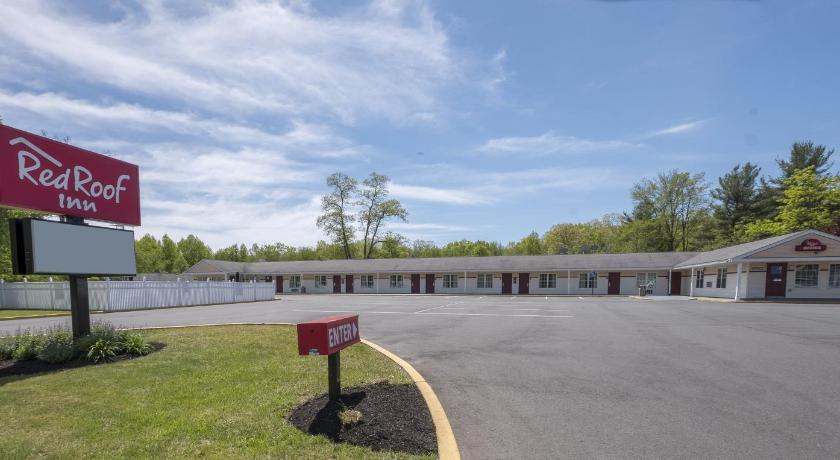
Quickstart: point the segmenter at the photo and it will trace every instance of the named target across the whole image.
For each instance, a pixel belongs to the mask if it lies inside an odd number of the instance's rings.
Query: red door
[[[351,295],[354,291],[354,276],[352,275],[346,275],[345,278],[345,292]]]
[[[766,279],[765,296],[768,297],[786,297],[786,287],[787,263],[771,263],[767,265]]]
[[[426,277],[426,285],[425,290],[427,294],[433,294],[435,291],[435,285],[434,287],[435,279],[435,275],[433,274],[427,274]]]
[[[333,278],[333,293],[341,293],[341,276],[339,275],[334,275]]]
[[[681,295],[681,286],[682,274],[679,272],[671,272],[671,286],[670,295]]]
[[[502,273],[502,294],[512,294],[512,273]]]
[[[620,272],[609,272],[608,277],[608,295],[616,295],[620,294],[620,285],[621,279]]]
[[[414,294],[419,294],[420,292],[420,274],[412,274],[411,277],[411,293]]]
[[[279,275],[275,277],[276,283],[276,293],[283,293],[283,275]]]
[[[518,288],[518,294],[529,294],[529,285],[530,273],[519,273]]]

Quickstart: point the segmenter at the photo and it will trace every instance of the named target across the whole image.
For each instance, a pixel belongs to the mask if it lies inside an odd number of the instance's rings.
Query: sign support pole
[[[328,355],[328,374],[329,396],[329,401],[338,401],[341,395],[340,370],[340,351],[332,354]]]
[[[82,337],[90,334],[90,316],[89,307],[88,280],[86,275],[68,275],[70,291],[71,317],[72,331],[74,338]],[[84,219],[71,216],[63,216],[62,219],[65,222],[79,225],[84,224]]]

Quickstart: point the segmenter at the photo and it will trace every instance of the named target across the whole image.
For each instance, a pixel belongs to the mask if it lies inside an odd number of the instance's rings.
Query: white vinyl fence
[[[90,309],[104,311],[124,311],[153,308],[160,308],[273,300],[275,292],[275,284],[268,282],[249,282],[245,283],[201,281],[89,281],[88,286]],[[0,308],[45,309],[70,310],[69,287],[68,282],[39,282],[5,283],[0,280]]]

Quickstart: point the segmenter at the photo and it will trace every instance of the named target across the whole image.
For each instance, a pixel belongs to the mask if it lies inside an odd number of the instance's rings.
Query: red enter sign
[[[297,324],[299,355],[331,355],[343,349],[360,342],[360,336],[358,324],[358,315],[337,315]]]
[[[0,205],[130,225],[140,225],[139,171],[138,166],[7,126],[0,126]]]

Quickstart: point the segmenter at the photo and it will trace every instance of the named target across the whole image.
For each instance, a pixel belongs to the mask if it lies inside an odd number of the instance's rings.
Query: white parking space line
[[[494,307],[493,310],[496,311],[502,310],[505,311],[544,311],[561,312],[570,311],[567,309],[540,308],[518,308],[498,307]],[[473,307],[447,307],[446,310],[469,310],[478,308],[479,309],[487,307],[485,306],[477,306]],[[418,314],[423,312],[417,312]]]
[[[441,315],[464,316],[479,316],[502,317],[530,317],[553,318],[575,318],[571,315],[550,315],[528,314],[505,314],[483,313],[468,313],[446,312],[430,312],[419,314],[422,315]]]
[[[454,307],[449,307],[449,305],[442,305],[440,306],[435,307],[424,309],[425,310],[416,311],[413,313],[417,314],[435,310],[442,308],[452,308]]]
[[[462,316],[506,317],[530,317],[553,318],[575,318],[571,315],[551,315],[529,314],[507,314],[485,313],[469,313],[447,312],[441,312],[435,311],[423,313],[418,313],[399,311],[364,311],[342,310],[291,310],[297,312],[337,313],[373,314],[392,314],[415,315],[439,315]]]

